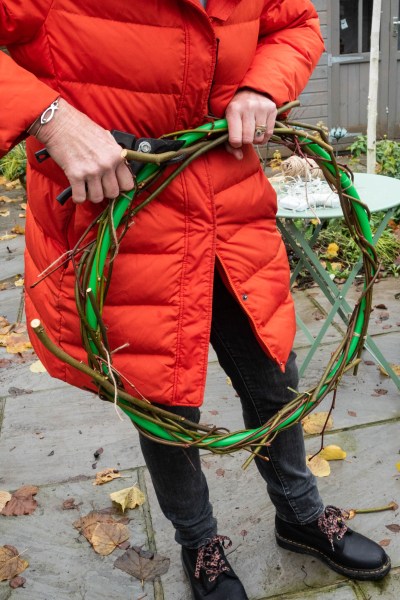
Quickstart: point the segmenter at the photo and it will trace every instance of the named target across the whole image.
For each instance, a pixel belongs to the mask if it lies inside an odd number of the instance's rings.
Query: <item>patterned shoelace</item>
[[[226,549],[232,547],[232,541],[226,536],[216,535],[203,546],[199,548],[197,558],[195,570],[195,577],[200,578],[200,570],[203,569],[208,576],[209,581],[212,582],[222,573],[230,570],[225,561],[225,558],[221,552],[221,548]]]
[[[318,518],[318,528],[327,536],[333,551],[334,547],[333,541],[335,535],[339,541],[342,539],[348,529],[345,520],[349,518],[349,513],[336,507],[329,505],[325,509],[324,513]]]

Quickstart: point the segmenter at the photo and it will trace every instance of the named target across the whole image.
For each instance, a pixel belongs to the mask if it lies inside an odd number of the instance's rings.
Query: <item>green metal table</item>
[[[299,373],[302,377],[337,314],[346,326],[353,309],[346,299],[347,294],[362,265],[361,259],[354,265],[352,271],[345,284],[338,286],[333,280],[323,266],[314,251],[313,247],[324,224],[328,220],[343,217],[342,210],[338,208],[317,208],[310,210],[298,211],[278,209],[277,218],[277,225],[285,241],[297,256],[299,261],[291,276],[291,286],[293,285],[301,269],[305,267],[331,304],[331,308],[322,327],[316,336],[312,335],[310,331],[298,314],[296,317],[297,325],[304,333],[311,347],[299,368]],[[371,213],[383,211],[385,214],[374,236],[374,244],[376,244],[400,203],[400,180],[379,175],[356,173],[354,177],[355,185],[361,199],[368,207]],[[369,334],[365,342],[365,347],[373,357],[385,370],[400,391],[400,379],[393,370],[388,362]],[[307,240],[304,235],[307,222],[318,217],[320,222],[316,227],[311,239]],[[299,219],[304,220],[305,228],[298,228],[293,222]]]

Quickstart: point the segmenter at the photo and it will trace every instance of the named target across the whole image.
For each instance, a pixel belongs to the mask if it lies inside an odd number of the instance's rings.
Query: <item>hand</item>
[[[233,98],[227,107],[225,115],[228,123],[229,141],[226,147],[228,151],[232,154],[240,161],[243,157],[243,152],[241,148],[243,144],[265,144],[272,135],[275,124],[277,113],[277,109],[275,103],[266,96],[250,90],[244,90],[238,92]],[[265,133],[256,136],[256,126],[266,127]]]
[[[85,115],[74,108],[64,100],[59,99],[59,108],[51,121],[43,126],[38,133],[37,139],[45,145],[49,153],[54,160],[63,170],[71,185],[73,201],[77,203],[82,203],[87,199],[94,203],[99,203],[105,198],[116,198],[121,191],[127,191],[133,188],[134,184],[133,177],[121,154],[121,148],[116,142],[110,132],[102,128]]]

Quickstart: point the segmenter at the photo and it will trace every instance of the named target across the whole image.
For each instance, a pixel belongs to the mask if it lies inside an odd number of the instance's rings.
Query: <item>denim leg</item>
[[[175,528],[175,538],[178,543],[189,548],[197,548],[207,539],[217,534],[217,522],[213,515],[212,506],[209,500],[209,493],[206,479],[201,469],[199,450],[193,447],[187,448],[165,445],[151,440],[140,434],[140,442],[145,461],[150,473],[160,507],[166,518],[170,520]],[[198,408],[183,407],[170,407],[166,409],[198,423],[200,416],[200,412]]]
[[[241,400],[244,420],[246,428],[257,428],[263,424],[281,408],[292,399],[294,394],[289,389],[297,389],[298,375],[295,359],[295,353],[291,353],[285,373],[282,373],[277,364],[264,353],[256,339],[248,319],[232,295],[225,287],[217,272],[214,287],[213,315],[211,341],[222,367],[230,378]],[[301,425],[297,424],[278,434],[271,446],[263,450],[261,454],[268,457],[268,461],[256,458],[256,464],[260,473],[266,482],[269,495],[279,517],[288,522],[305,524],[317,518],[323,511],[323,504],[319,494],[314,476],[306,466],[303,434]]]

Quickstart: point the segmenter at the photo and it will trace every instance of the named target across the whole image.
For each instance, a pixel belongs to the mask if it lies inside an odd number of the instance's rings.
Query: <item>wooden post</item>
[[[382,0],[374,0],[373,7],[371,34],[370,62],[369,83],[368,108],[367,143],[367,173],[375,173],[376,165],[376,130],[377,126],[379,69],[379,44],[381,21],[381,12]]]

